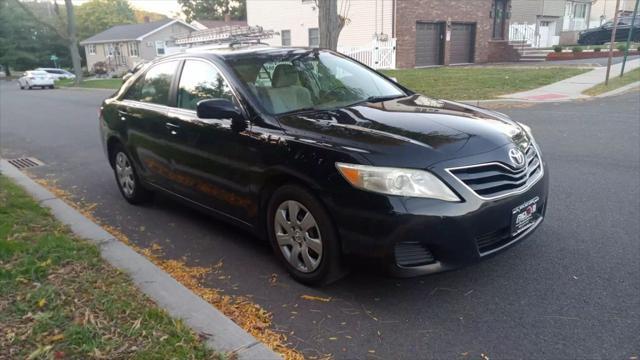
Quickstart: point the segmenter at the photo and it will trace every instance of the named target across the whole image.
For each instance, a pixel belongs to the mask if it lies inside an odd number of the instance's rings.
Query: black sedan
[[[600,45],[611,42],[611,39],[613,27],[613,21],[609,21],[597,28],[585,30],[579,33],[578,44],[583,45]],[[620,42],[627,41],[632,25],[632,16],[624,16],[619,19],[616,34],[615,41]],[[640,41],[640,16],[637,16],[633,25],[632,41],[636,42]]]
[[[255,47],[192,51],[155,60],[131,76],[117,93],[102,103],[100,125],[104,147],[123,197],[134,205],[149,200],[158,190],[269,239],[275,253],[296,280],[309,284],[326,283],[341,277],[353,257],[373,258],[397,275],[406,276],[439,272],[472,263],[507,248],[528,236],[540,225],[545,214],[548,188],[547,168],[529,128],[499,113],[459,103],[425,97],[338,53],[316,49]]]

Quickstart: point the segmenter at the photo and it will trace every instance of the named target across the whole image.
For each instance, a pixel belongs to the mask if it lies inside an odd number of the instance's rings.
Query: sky
[[[181,13],[179,4],[178,4],[177,0],[129,0],[129,2],[133,7],[144,10],[151,11],[159,13],[166,15],[170,17],[175,17],[175,13]],[[90,0],[72,0],[74,4],[79,5]]]

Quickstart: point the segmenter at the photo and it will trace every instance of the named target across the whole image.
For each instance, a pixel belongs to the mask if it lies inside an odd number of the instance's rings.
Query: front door
[[[507,0],[494,0],[493,19],[493,39],[498,40],[504,40],[505,26],[506,12],[506,8]]]

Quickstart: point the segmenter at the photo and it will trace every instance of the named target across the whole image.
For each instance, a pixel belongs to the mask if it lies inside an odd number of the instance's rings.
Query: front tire
[[[294,279],[302,283],[310,285],[324,285],[337,280],[343,276],[345,272],[341,264],[341,250],[337,232],[325,208],[316,197],[303,187],[297,185],[289,184],[281,187],[274,193],[270,200],[267,213],[267,228],[270,241],[275,254],[287,269]]]
[[[120,191],[125,200],[131,204],[141,204],[150,201],[153,196],[152,192],[143,187],[136,172],[130,157],[121,145],[117,145],[111,152],[112,157],[111,159],[117,184]]]

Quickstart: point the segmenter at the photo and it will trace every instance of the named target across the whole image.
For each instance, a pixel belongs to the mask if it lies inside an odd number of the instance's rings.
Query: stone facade
[[[514,61],[518,58],[508,43],[508,33],[509,21],[507,16],[504,22],[504,40],[493,39],[493,20],[491,16],[494,5],[494,0],[398,0],[396,4],[396,18],[395,35],[397,39],[397,67],[402,68],[415,68],[416,50],[416,23],[422,21],[427,22],[474,23],[476,28],[475,37],[474,62],[479,63],[502,61]],[[445,41],[444,48],[444,65],[448,65],[450,61],[450,41]],[[508,1],[506,8],[509,12],[510,6]]]

